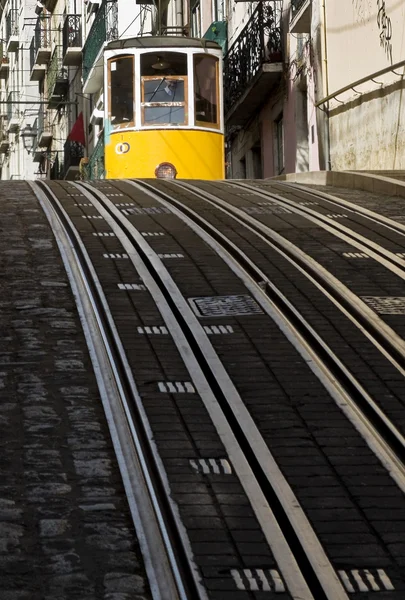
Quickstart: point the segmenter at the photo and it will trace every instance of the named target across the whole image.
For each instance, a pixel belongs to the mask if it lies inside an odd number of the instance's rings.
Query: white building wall
[[[243,29],[247,24],[258,4],[258,2],[236,2],[233,0],[224,0],[227,2],[228,30],[228,47],[229,49],[236,40]]]
[[[330,147],[332,168],[337,170],[350,169],[405,169],[405,116],[403,66],[397,70],[360,85],[340,95],[329,104],[330,128]],[[397,0],[326,0],[326,12],[329,94],[375,72],[405,59],[405,2]]]

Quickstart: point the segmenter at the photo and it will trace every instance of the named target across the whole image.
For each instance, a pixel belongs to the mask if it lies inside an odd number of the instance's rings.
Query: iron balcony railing
[[[33,126],[33,130],[36,131],[37,134],[33,142],[32,153],[34,154],[36,151],[39,145],[38,143],[39,139],[38,116],[34,122]]]
[[[37,123],[37,131],[38,141],[42,137],[44,133],[49,132],[51,135],[52,131],[51,118],[49,111],[40,107],[38,114]]]
[[[81,48],[82,44],[81,15],[69,15],[66,16],[63,28],[63,56],[65,56],[67,52],[68,48],[76,47]]]
[[[95,18],[83,48],[83,83],[85,83],[96,58],[104,42],[113,40],[118,38],[118,4],[116,0],[112,1],[103,0]]]
[[[85,180],[105,179],[104,156],[104,137],[102,133],[89,159],[87,164],[83,168],[83,174]]]
[[[67,140],[64,145],[64,174],[66,175],[70,167],[79,167],[80,161],[84,156],[84,146],[80,143],[76,141]]]
[[[59,152],[60,151],[56,152],[55,157],[51,162],[51,166],[49,176],[51,180],[62,180],[63,178],[64,167],[63,163],[61,164],[60,165],[59,156]]]
[[[0,65],[5,65],[5,66],[9,64],[9,58],[7,54],[6,49],[3,43],[0,43]]]
[[[253,13],[250,19],[224,58],[224,67],[225,113],[238,101],[261,68],[264,63],[273,62],[281,62],[282,45],[281,40],[281,3],[277,0],[270,2],[260,2]]]
[[[31,40],[30,47],[30,51],[29,49],[30,55],[30,70],[32,71],[35,64],[36,54],[35,39],[34,35]]]
[[[8,58],[7,53],[5,47],[3,43],[0,43],[0,62],[8,62]]]
[[[57,84],[62,83],[68,83],[68,69],[63,66],[61,55],[61,47],[57,46],[53,54],[51,61],[49,65],[47,81],[47,91],[48,99],[51,98],[54,93],[58,96]]]
[[[19,108],[20,104],[18,102],[18,91],[11,91],[7,98],[7,118],[9,124],[13,120],[19,119]]]
[[[299,11],[301,7],[306,1],[307,0],[291,0],[291,4],[292,16],[293,16]]]
[[[18,13],[17,9],[10,9],[7,15],[6,22],[6,37],[7,41],[9,40],[11,36],[19,35],[18,34]]]
[[[7,149],[5,148],[9,146],[9,136],[7,132],[3,129],[1,129],[0,134],[0,152],[2,152],[2,149]]]
[[[40,48],[51,48],[51,39],[50,18],[47,16],[41,16],[37,20],[34,30],[34,42],[36,51]]]

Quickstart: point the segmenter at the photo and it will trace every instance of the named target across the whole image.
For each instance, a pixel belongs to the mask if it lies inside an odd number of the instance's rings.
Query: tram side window
[[[146,126],[157,125],[186,125],[188,121],[187,106],[187,58],[185,54],[164,52],[159,55],[150,53],[141,55],[141,86],[142,124]]]
[[[134,125],[134,60],[132,56],[127,57],[120,57],[109,61],[110,107],[109,112],[113,128],[121,128]]]
[[[194,55],[194,78],[195,100],[195,114],[196,124],[203,127],[219,128],[220,124],[219,118],[220,112],[218,108],[219,72],[219,61],[216,57],[204,55]]]

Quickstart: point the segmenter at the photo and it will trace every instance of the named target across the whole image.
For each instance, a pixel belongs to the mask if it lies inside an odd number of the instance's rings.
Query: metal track
[[[209,224],[196,213],[175,198],[143,182],[142,185],[155,192],[162,200],[174,205],[211,234],[244,268],[250,274],[272,302],[304,338],[323,365],[325,365],[332,378],[337,380],[345,391],[348,402],[354,412],[349,418],[353,419],[355,413],[367,426],[368,430],[378,442],[379,449],[378,454],[382,463],[390,470],[401,489],[405,491],[405,440],[403,435],[381,410],[356,379],[293,306],[264,274],[242,252],[226,239],[224,235]],[[369,338],[389,359],[401,373],[405,375],[405,348],[404,341],[384,323],[370,309],[320,265],[308,257],[281,236],[245,213],[211,194],[199,190],[194,186],[183,182],[174,184],[185,189],[191,193],[212,204],[234,218],[237,222],[253,231],[268,242],[271,247],[286,257],[314,283],[361,329],[367,333]],[[345,410],[343,401],[340,406]],[[357,422],[357,428],[362,426]]]
[[[135,527],[144,558],[153,596],[157,600],[206,600],[207,596],[200,582],[196,567],[191,559],[171,501],[166,486],[145,422],[140,398],[99,282],[86,250],[69,218],[55,195],[42,181],[31,185],[53,229],[71,282],[96,375]]]
[[[269,544],[276,558],[293,598],[313,598],[317,600],[347,600],[347,595],[291,489],[281,473],[237,391],[225,370],[202,327],[159,258],[142,236],[103,193],[86,184],[75,184],[113,228],[115,220],[128,239],[120,238],[128,252],[131,246],[139,255],[136,265],[142,279],[158,304],[159,301],[154,284],[158,286],[176,322],[162,314],[188,367],[193,380],[232,459],[232,463],[251,502]],[[237,273],[244,281],[251,280],[248,286],[267,312],[269,308],[267,300],[262,293],[243,269],[237,266]],[[223,258],[224,250],[215,242],[215,248]],[[246,465],[253,474],[246,478]],[[194,357],[190,364],[190,354]]]
[[[127,252],[136,259],[136,268],[159,307],[201,395],[223,440],[228,440],[227,450],[261,524],[294,599],[346,600],[347,596],[288,484],[282,477],[275,462],[203,330],[157,255],[137,231],[106,196],[88,184],[73,184],[87,197],[116,233]],[[401,435],[351,374],[291,304],[246,255],[208,222],[174,197],[157,190],[151,184],[127,182],[168,206],[216,251],[243,281],[254,297],[296,347],[337,403],[364,437],[401,488],[405,490],[404,452],[405,444]],[[319,269],[315,262],[305,260],[305,255],[279,236],[241,211],[221,200],[188,184],[175,183],[230,215],[239,223],[253,231],[297,266],[362,329],[349,297],[343,303],[332,277],[313,276]],[[390,354],[391,345],[382,347],[372,328],[367,334],[400,370],[397,357],[405,358],[394,340],[397,355]],[[190,562],[192,579],[194,575],[192,558],[186,554],[186,559]],[[282,530],[286,542],[281,542],[278,527]],[[245,478],[247,464],[253,476]],[[205,596],[186,595],[185,598],[201,598]]]

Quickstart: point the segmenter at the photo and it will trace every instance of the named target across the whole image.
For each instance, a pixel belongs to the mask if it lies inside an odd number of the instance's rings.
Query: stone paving
[[[25,182],[13,182],[0,188],[0,321],[2,346],[0,357],[0,600],[147,600],[151,597],[88,353],[63,265],[45,216]],[[405,592],[403,535],[405,530],[405,497],[275,324],[262,314],[204,317],[201,322],[264,438],[336,568],[354,585],[353,600],[372,598],[358,583],[359,576],[365,586],[370,574],[389,576],[395,591],[381,588],[377,597],[382,600],[402,600]],[[138,281],[131,261],[110,259],[123,253],[117,238],[101,236],[110,228],[103,219],[93,219],[94,208],[81,209],[69,182],[52,182],[85,242],[108,300],[151,425],[155,441],[210,600],[268,600],[269,594],[252,586],[250,574],[278,567],[235,473],[221,471],[226,455],[222,442],[196,392],[171,337],[164,334],[162,318],[146,290],[127,292],[118,286]],[[148,214],[156,202],[138,195],[136,211],[128,217],[140,231],[152,232],[150,244],[158,254],[167,258],[166,267],[186,298],[247,294],[244,286],[213,252],[176,217],[161,211]],[[250,237],[211,211],[205,215],[276,279],[281,261]],[[298,299],[297,280],[286,271],[286,291]],[[128,184],[116,184],[126,203],[135,199]],[[311,315],[320,305],[310,289]],[[282,218],[272,214],[272,226],[280,227]],[[342,329],[345,349],[351,329]],[[288,590],[277,594],[277,600],[289,597]],[[293,218],[287,229],[300,228]],[[189,205],[199,207],[195,197]]]
[[[13,182],[0,187],[0,596],[1,600],[149,600],[151,596],[131,518],[84,337],[66,274],[47,219],[27,183]]]

